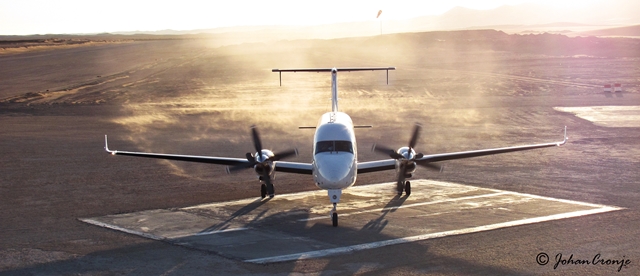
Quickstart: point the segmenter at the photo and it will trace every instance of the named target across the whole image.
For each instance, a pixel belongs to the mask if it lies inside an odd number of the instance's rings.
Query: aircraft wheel
[[[269,185],[267,185],[267,193],[268,193],[270,198],[273,198],[275,194],[275,188],[273,184]]]
[[[338,214],[335,212],[333,212],[332,215],[332,223],[333,227],[337,227],[338,225]]]
[[[262,183],[264,184],[261,184],[261,198],[265,199],[263,198],[265,198],[267,193],[267,189],[266,184]]]
[[[404,189],[406,195],[409,196],[411,194],[411,190],[410,181],[406,181]]]
[[[397,183],[397,190],[398,196],[401,196],[403,192],[404,185],[401,183]]]

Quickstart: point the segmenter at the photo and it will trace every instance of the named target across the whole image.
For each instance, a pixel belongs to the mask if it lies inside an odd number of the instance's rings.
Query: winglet
[[[565,125],[564,132],[564,138],[562,142],[558,142],[557,145],[558,146],[564,145],[567,141],[568,140],[567,133],[567,128]]]
[[[106,151],[107,152],[113,155],[117,154],[116,153],[116,151],[109,150],[108,146],[107,135],[105,135],[105,144],[104,148]]]

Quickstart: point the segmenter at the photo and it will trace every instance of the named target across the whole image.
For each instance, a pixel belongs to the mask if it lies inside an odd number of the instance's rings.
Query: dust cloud
[[[454,52],[438,48],[433,51],[421,51],[409,45],[393,43],[394,51],[389,51],[390,41],[383,41],[374,47],[355,41],[311,41],[299,43],[278,42],[272,45],[257,44],[224,47],[199,54],[196,58],[185,57],[174,62],[179,64],[146,80],[140,80],[127,87],[129,97],[123,105],[123,116],[114,121],[126,127],[130,134],[118,138],[131,140],[140,151],[241,157],[247,152],[253,151],[249,131],[251,125],[259,126],[265,146],[277,151],[285,149],[286,145],[297,147],[301,153],[298,161],[309,161],[313,131],[298,130],[298,126],[315,126],[320,115],[330,110],[330,73],[283,73],[281,87],[277,73],[272,73],[271,68],[397,66],[398,70],[389,72],[389,85],[386,84],[386,71],[339,73],[339,108],[353,117],[355,125],[373,125],[374,129],[359,133],[361,148],[367,149],[379,139],[395,146],[403,146],[413,124],[420,121],[426,128],[482,126],[491,115],[477,109],[482,103],[484,77],[455,76],[434,68],[427,60],[435,60],[435,64],[444,62],[447,56],[455,57]],[[192,171],[196,166],[166,162],[173,174],[186,176],[203,174]],[[438,143],[452,140],[440,131],[429,132],[429,143]],[[213,148],[228,144],[227,150],[222,152],[202,152],[201,148]],[[450,97],[465,101],[472,96],[474,101],[451,104]],[[397,133],[386,137],[378,132]],[[459,58],[454,58],[453,63],[460,63]],[[485,131],[486,135],[498,134]]]
[[[253,151],[249,129],[254,124],[260,129],[265,147],[276,151],[296,147],[301,155],[292,161],[308,162],[311,158],[312,130],[298,130],[298,126],[314,126],[322,113],[330,111],[330,73],[282,73],[282,87],[277,74],[270,71],[274,68],[397,67],[396,71],[389,71],[388,86],[386,72],[344,72],[338,74],[339,104],[341,111],[348,113],[357,125],[373,125],[374,129],[357,131],[361,161],[379,158],[368,152],[373,143],[380,142],[393,147],[406,146],[414,123],[422,123],[424,131],[419,146],[426,148],[425,153],[467,149],[454,148],[459,141],[472,146],[495,146],[485,141],[499,141],[500,137],[536,137],[533,126],[547,130],[557,127],[555,123],[543,121],[544,114],[526,109],[527,105],[553,104],[537,102],[538,96],[575,95],[601,87],[598,79],[585,79],[582,65],[601,62],[596,58],[585,57],[545,55],[539,48],[527,46],[528,52],[507,46],[521,44],[520,39],[535,44],[544,45],[545,36],[528,37],[508,35],[497,31],[476,31],[413,33],[328,40],[305,40],[256,43],[217,47],[205,39],[189,41],[190,46],[176,47],[174,53],[126,72],[127,78],[109,82],[110,87],[94,92],[74,96],[73,100],[91,96],[90,102],[100,101],[121,105],[121,115],[113,121],[129,130],[127,134],[118,134],[119,139],[129,140],[140,151],[238,157]],[[206,168],[177,162],[170,165],[170,170],[179,175],[197,175],[188,170]],[[591,65],[589,74],[605,74],[612,69]],[[634,79],[632,74],[626,73],[617,77]],[[512,110],[513,101],[525,107]],[[521,127],[506,127],[515,124]]]

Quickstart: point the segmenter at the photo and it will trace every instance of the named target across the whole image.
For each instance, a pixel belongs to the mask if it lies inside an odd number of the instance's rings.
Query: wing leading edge
[[[179,155],[175,154],[148,153],[142,152],[136,152],[112,150],[108,148],[107,136],[105,134],[105,150],[112,155],[126,155],[130,156],[150,158],[170,160],[203,163],[233,166],[250,163],[247,159],[241,158],[213,157],[209,156]],[[312,165],[308,163],[287,162],[281,161],[275,161],[276,167],[276,171],[291,173],[306,174],[312,174]]]
[[[111,150],[108,148],[107,137],[105,134],[105,150],[109,153],[113,155],[124,155],[140,157],[161,159],[193,162],[214,164],[225,165],[231,165],[229,166],[244,164],[249,163],[248,159],[238,158],[215,157],[205,156],[183,155],[171,154],[151,153],[123,151]]]

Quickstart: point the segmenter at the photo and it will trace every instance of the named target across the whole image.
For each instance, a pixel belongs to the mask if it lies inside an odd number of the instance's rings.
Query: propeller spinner
[[[264,198],[267,193],[272,198],[274,195],[274,187],[271,181],[271,175],[275,168],[274,161],[278,161],[298,154],[296,149],[287,150],[277,153],[273,153],[271,150],[263,149],[262,143],[256,126],[251,127],[253,145],[256,151],[255,154],[250,153],[246,153],[247,163],[231,167],[227,167],[227,172],[229,173],[244,169],[247,169],[253,167],[258,175],[260,176],[260,180],[264,181],[262,189],[262,197]]]
[[[374,144],[372,150],[381,153],[389,155],[392,158],[397,160],[397,169],[398,173],[397,180],[397,189],[399,194],[401,194],[404,188],[408,196],[410,193],[410,187],[405,187],[405,181],[406,177],[411,175],[415,170],[417,165],[419,165],[434,170],[441,170],[441,166],[430,163],[427,161],[420,161],[424,154],[415,152],[414,148],[417,143],[421,127],[417,122],[414,127],[408,147],[402,147],[397,150],[393,150],[392,148],[381,145]]]

